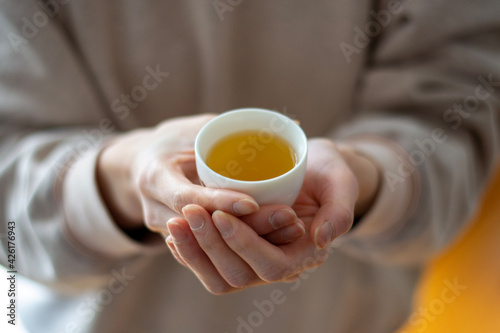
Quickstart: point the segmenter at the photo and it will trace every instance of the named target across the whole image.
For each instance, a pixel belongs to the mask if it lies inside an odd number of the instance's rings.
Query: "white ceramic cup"
[[[246,108],[229,111],[221,114],[207,123],[199,132],[195,141],[195,151],[197,172],[202,183],[208,187],[229,189],[248,194],[256,200],[260,205],[275,204],[283,204],[291,206],[294,202],[301,188],[305,175],[307,159],[307,137],[301,128],[291,119],[280,113],[268,110],[255,108]],[[297,163],[291,170],[275,178],[258,181],[243,181],[226,177],[210,169],[205,162],[207,155],[214,144],[223,138],[233,133],[255,129],[259,132],[258,139],[267,140],[273,135],[277,135],[287,141],[293,148],[297,156]],[[230,174],[235,165],[228,164],[228,173]]]

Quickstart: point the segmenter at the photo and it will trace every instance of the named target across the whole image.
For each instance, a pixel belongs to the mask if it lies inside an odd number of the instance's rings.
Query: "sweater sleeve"
[[[38,282],[64,289],[90,286],[106,278],[115,266],[144,254],[155,252],[156,247],[134,241],[121,231],[111,218],[99,194],[95,176],[95,161],[104,142],[116,129],[111,119],[107,118],[104,106],[68,38],[56,19],[48,19],[42,27],[32,26],[28,19],[44,12],[33,3],[35,2],[1,2],[0,8],[0,213],[2,217],[0,233],[5,234],[8,221],[14,221],[16,226],[16,260],[18,272]],[[0,263],[7,265],[7,237],[1,237]]]
[[[370,51],[366,48],[366,68],[360,80],[356,103],[356,118],[333,134],[336,139],[349,142],[362,154],[374,160],[380,168],[381,184],[376,202],[353,230],[342,241],[342,249],[360,257],[385,263],[419,264],[444,248],[465,228],[480,199],[482,190],[499,158],[500,134],[500,62],[500,2],[492,0],[472,1],[460,0],[452,3],[445,1],[420,2],[416,1],[403,2],[379,36],[370,39]],[[388,5],[382,2],[381,9]]]

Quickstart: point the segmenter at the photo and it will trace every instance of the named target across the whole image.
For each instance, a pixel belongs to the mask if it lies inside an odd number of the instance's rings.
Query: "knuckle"
[[[148,193],[152,191],[152,185],[157,184],[157,180],[159,165],[159,161],[154,158],[146,163],[142,163],[142,165],[138,167],[138,171],[134,175],[137,188],[138,188],[141,193]]]
[[[140,170],[136,179],[136,183],[137,187],[141,193],[146,193],[148,189],[151,182],[151,173],[149,168],[145,167]]]
[[[170,201],[170,205],[172,209],[178,213],[182,213],[182,209],[186,204],[186,194],[185,190],[181,189],[175,189],[171,194]]]
[[[232,212],[226,204],[228,199],[227,191],[217,188],[205,188],[200,194],[198,198],[201,206],[207,207],[212,206],[227,212]]]

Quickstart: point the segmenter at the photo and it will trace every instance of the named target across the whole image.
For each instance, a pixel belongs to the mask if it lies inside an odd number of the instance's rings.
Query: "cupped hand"
[[[267,225],[261,222],[266,214],[253,214],[240,218],[218,210],[211,214],[198,205],[189,205],[183,208],[184,218],[173,218],[167,223],[171,236],[167,238],[167,242],[175,258],[182,264],[192,270],[208,290],[215,294],[227,293],[261,284],[292,280],[296,278],[305,270],[322,264],[328,256],[328,246],[334,239],[347,232],[352,225],[356,204],[366,206],[374,197],[378,180],[378,174],[374,164],[345,147],[339,150],[330,140],[316,139],[309,142],[308,166],[303,186],[293,208],[299,221],[305,225],[305,235],[292,242],[270,242],[268,238],[260,236],[254,225]],[[358,184],[358,178],[352,170],[369,175],[369,181],[362,184]],[[263,234],[269,234],[269,229]]]
[[[282,243],[295,239],[298,232],[304,229],[292,210],[288,213],[279,212],[283,206],[272,206],[259,210],[259,205],[249,195],[229,190],[207,188],[199,185],[196,171],[194,151],[194,142],[198,131],[216,115],[199,115],[168,120],[153,128],[141,129],[119,135],[103,149],[98,159],[96,173],[101,193],[115,221],[121,228],[130,233],[145,226],[149,229],[162,234],[166,238],[169,234],[165,223],[169,218],[182,216],[182,209],[189,204],[197,204],[208,212],[223,211],[238,217],[254,213],[258,218],[252,227],[260,235],[275,243]],[[270,219],[271,214],[275,217]]]

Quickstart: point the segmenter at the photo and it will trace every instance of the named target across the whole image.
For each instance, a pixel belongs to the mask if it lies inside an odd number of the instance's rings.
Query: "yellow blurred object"
[[[406,324],[397,333],[491,333],[500,333],[500,181],[500,168],[498,168],[496,175],[492,180],[470,227],[447,251],[431,262],[424,272],[416,292],[413,310]]]

